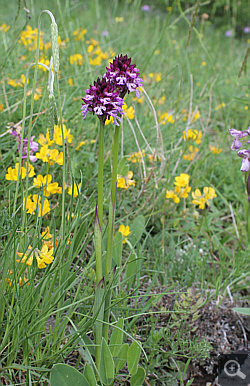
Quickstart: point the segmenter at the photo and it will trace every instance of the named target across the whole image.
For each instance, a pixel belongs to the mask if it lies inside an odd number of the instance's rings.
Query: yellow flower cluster
[[[7,26],[5,23],[0,26],[0,31],[3,31],[5,34],[10,28],[10,26]]]
[[[224,107],[225,107],[225,103],[223,101],[222,103],[216,106],[215,109],[216,110],[218,110]]]
[[[162,114],[160,110],[158,113],[159,119],[159,123],[162,123],[160,124],[165,125],[167,123],[172,123],[172,125],[175,121],[172,114],[169,114],[166,112]]]
[[[72,54],[74,55],[70,55],[70,64],[82,65],[83,61],[83,56],[80,54]]]
[[[23,204],[23,209],[26,210],[27,213],[35,215],[36,210],[38,214],[38,217],[44,216],[46,214],[50,211],[50,205],[48,200],[46,197],[41,203],[41,197],[36,194],[32,196],[32,199],[30,194],[27,198],[26,209],[25,206],[25,199],[24,197]]]
[[[124,245],[127,242],[129,234],[130,235],[131,235],[130,228],[131,227],[127,226],[126,227],[122,224],[123,225],[120,225],[118,232],[121,232],[123,237],[124,237],[123,241],[122,241]]]
[[[208,200],[211,200],[217,196],[215,192],[214,188],[210,187],[204,187],[203,190],[203,195],[200,190],[201,189],[196,189],[195,192],[192,192],[193,201],[192,202],[193,204],[198,205],[200,209],[204,209],[205,208],[205,204],[210,205],[210,201]]]
[[[109,51],[107,51],[103,52],[101,48],[100,49],[99,41],[96,40],[92,38],[86,43],[88,44],[87,49],[89,64],[93,66],[98,66],[102,64],[103,60],[111,60],[111,58],[115,56],[115,54],[112,49],[109,48]],[[82,65],[83,63],[83,57],[81,54],[77,53],[72,55],[71,55],[69,59],[71,65],[75,64],[78,65]],[[84,39],[84,35],[78,40],[80,40]]]
[[[143,82],[146,83],[151,83],[152,81],[156,82],[160,82],[162,78],[162,73],[160,72],[161,73],[156,73],[151,72],[148,76],[145,74],[142,75]]]
[[[9,79],[8,77],[7,82],[8,84],[13,87],[23,87],[25,83],[25,76],[23,73],[20,78],[21,79]],[[27,84],[29,84],[29,78],[27,81]]]
[[[40,87],[36,88],[35,87],[34,100],[39,100],[42,96],[42,88]],[[28,96],[32,95],[32,90],[28,90],[26,94],[26,96]]]
[[[52,255],[54,250],[53,246],[50,250],[47,246],[49,245],[43,244],[42,248],[40,251],[37,247],[33,249],[30,245],[25,253],[16,252],[18,256],[22,258],[21,263],[26,263],[26,265],[30,266],[32,265],[34,256],[35,256],[39,270],[40,269],[47,267],[45,266],[52,263],[54,259]],[[19,263],[20,261],[21,260],[15,260]]]
[[[136,152],[131,154],[127,159],[127,160],[133,162],[131,163],[142,162],[142,157],[145,157],[145,149],[142,149],[142,151]]]
[[[190,176],[187,174],[181,173],[180,176],[175,177],[175,183],[174,181],[175,187],[175,189],[166,192],[166,198],[172,198],[175,203],[179,203],[180,202],[180,198],[186,198],[188,197],[188,193],[191,191],[191,187],[189,185],[189,180]]]
[[[216,147],[210,144],[209,145],[209,150],[214,154],[220,154],[222,150],[222,148]]]
[[[183,137],[185,141],[187,140],[191,140],[195,142],[196,144],[200,144],[201,143],[202,135],[202,131],[195,130],[189,129],[187,130],[189,131],[183,131]]]
[[[97,66],[101,65],[103,60],[107,60],[110,61],[115,55],[114,51],[113,51],[110,47],[108,51],[103,52],[100,47],[99,43],[100,42],[92,38],[88,41],[87,42],[88,46],[87,48],[87,52],[89,56],[89,64],[93,66]]]
[[[122,188],[126,190],[131,186],[135,186],[135,180],[132,180],[133,176],[133,172],[131,171],[130,170],[127,174],[127,176],[122,176],[118,174],[117,175],[117,188]]]
[[[199,119],[201,115],[198,109],[195,113],[193,111],[191,114],[192,119],[191,122],[192,123],[198,119]],[[188,118],[189,114],[188,114],[186,109],[182,109],[181,112],[182,114],[186,114],[185,115],[183,119],[184,123]]]
[[[19,39],[18,43],[23,44],[29,51],[36,50],[37,46],[37,28],[33,29],[32,28],[32,27],[28,25],[25,31],[22,31],[20,35],[20,39]],[[40,32],[40,36],[39,49],[42,50],[46,50],[50,48],[51,48],[51,42],[44,44],[43,41],[44,34],[41,30]],[[68,41],[68,37],[64,42],[61,38],[59,34],[58,36],[58,43],[60,47],[66,47],[66,42]]]
[[[13,181],[17,181],[18,173],[19,163],[17,163],[16,162],[15,167],[13,170],[10,166],[7,170],[8,172],[5,176],[6,180]],[[32,164],[29,164],[29,170],[28,177],[33,177],[35,174],[34,168]],[[24,179],[26,176],[26,168],[22,166],[21,165],[21,169],[20,173],[21,179]]]
[[[50,149],[49,146],[52,146],[54,143],[60,146],[62,146],[62,132],[61,127],[55,124],[54,128],[54,132],[53,139],[50,139],[49,130],[48,128],[47,130],[45,138],[43,134],[39,134],[39,136],[38,143],[41,145],[40,152],[36,153],[36,157],[44,162],[50,163],[48,164],[50,165],[54,165],[52,164],[56,163],[60,165],[63,165],[63,152],[59,153],[58,149]],[[71,145],[73,138],[72,134],[70,134],[71,129],[67,129],[65,124],[63,124],[64,138],[67,143]]]
[[[189,149],[189,153],[188,154],[184,154],[183,157],[184,160],[187,160],[192,161],[195,157],[196,153],[200,150],[196,147],[194,147],[191,145],[190,147],[189,145],[188,151]]]
[[[49,149],[48,145],[45,145],[40,148],[40,152],[37,152],[36,155],[37,158],[42,160],[42,162],[47,163],[49,163],[49,165],[54,165],[52,164],[56,163],[59,165],[63,165],[63,152],[61,152],[59,153],[58,149]]]
[[[52,175],[48,174],[43,177],[42,175],[38,175],[37,177],[33,179],[33,186],[35,186],[37,188],[42,188],[44,196],[48,197],[52,194],[56,194],[57,193],[61,194],[62,192],[62,188],[60,187],[59,186],[57,182],[51,183],[52,179]]]
[[[75,36],[74,40],[79,41],[84,41],[84,37],[87,31],[86,29],[78,28],[77,29],[73,31],[73,35]]]

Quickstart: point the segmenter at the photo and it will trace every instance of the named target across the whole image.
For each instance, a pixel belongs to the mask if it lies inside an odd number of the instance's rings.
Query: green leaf
[[[120,318],[117,323],[116,323],[112,333],[109,346],[110,346],[110,350],[113,357],[117,357],[118,354],[122,346],[124,333],[123,332],[122,330],[124,326],[124,322],[123,318]],[[119,327],[119,329],[117,328],[115,327]]]
[[[125,157],[121,159],[118,165],[118,173],[119,175],[126,176],[129,170],[129,168],[130,167],[126,166],[127,162],[127,158]]]
[[[123,344],[117,356],[118,357],[114,359],[115,365],[116,374],[123,368],[127,360],[127,357],[129,346],[126,342],[125,344]]]
[[[77,370],[75,368],[65,364],[55,364],[52,369],[52,370],[50,374],[50,385],[53,386],[73,386],[71,385],[78,386],[90,386],[89,382],[87,380],[83,374],[82,374]]]
[[[84,371],[84,373],[83,373],[85,377],[89,383],[90,386],[97,386],[96,380],[93,369],[92,368],[88,363],[86,363]]]
[[[138,215],[134,220],[131,226],[131,233],[130,239],[132,243],[132,244],[136,244],[139,240],[145,228],[145,220],[143,215]]]
[[[122,241],[123,237],[121,232],[117,232],[114,238],[113,251],[113,257],[115,264],[119,267],[121,266],[121,262],[122,250],[123,245]]]
[[[144,369],[141,367],[139,367],[135,375],[132,376],[130,380],[130,385],[133,386],[141,386],[143,383],[145,379],[146,374]]]
[[[128,366],[129,373],[132,375],[136,374],[137,370],[137,368],[141,352],[141,349],[139,345],[135,342],[133,342],[130,346],[128,350],[127,362]]]
[[[126,268],[126,275],[127,287],[128,289],[132,288],[135,278],[137,271],[137,261],[136,256],[135,254],[131,254],[127,263]]]
[[[101,350],[101,355],[100,359],[99,370],[101,382],[105,385],[109,385],[113,382],[114,378],[114,364],[113,360],[112,355],[105,339],[103,338],[102,337]]]
[[[232,310],[241,314],[246,315],[250,315],[250,308],[232,308]]]

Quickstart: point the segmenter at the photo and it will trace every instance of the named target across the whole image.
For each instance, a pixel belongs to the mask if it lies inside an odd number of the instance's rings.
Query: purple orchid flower
[[[108,116],[113,117],[115,125],[119,126],[119,124],[116,120],[121,121],[120,115],[124,114],[122,107],[124,103],[123,98],[120,97],[120,91],[115,89],[114,84],[108,83],[106,78],[103,77],[102,79],[98,78],[94,83],[94,86],[90,85],[90,88],[84,91],[88,94],[84,97],[82,99],[84,103],[81,108],[83,119],[85,119],[88,111],[92,112],[94,116],[95,113],[104,125]]]
[[[109,68],[107,67],[107,71],[104,75],[104,78],[106,78],[108,83],[114,84],[114,88],[120,91],[120,95],[123,99],[127,92],[129,93],[135,91],[138,98],[140,97],[138,87],[142,86],[143,80],[139,78],[140,74],[138,69],[137,69],[135,64],[131,64],[131,58],[128,58],[128,56],[119,55],[115,57]]]
[[[239,157],[243,158],[240,171],[247,172],[250,170],[250,151],[245,149],[240,149],[237,154]]]
[[[33,154],[36,153],[38,150],[38,143],[32,140],[36,137],[31,135],[30,140],[29,158],[31,162],[35,162],[37,161],[37,157]],[[18,134],[16,130],[13,130],[11,134],[17,141],[19,145],[18,146],[19,155],[20,155],[21,147],[21,135],[19,132]],[[27,158],[28,144],[28,138],[24,138],[23,140],[22,159],[23,159]]]
[[[236,151],[240,149],[242,145],[240,139],[248,135],[250,135],[250,127],[247,129],[249,130],[241,131],[234,129],[229,129],[229,133],[234,137],[235,137],[235,139],[232,144],[231,146],[231,150],[236,150]],[[250,143],[250,141],[248,141],[246,142]]]

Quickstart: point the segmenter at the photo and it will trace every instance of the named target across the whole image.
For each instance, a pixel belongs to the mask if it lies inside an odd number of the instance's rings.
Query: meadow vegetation
[[[67,384],[63,375],[70,368],[54,366],[59,363],[70,365],[81,373],[71,373],[85,385],[195,385],[195,371],[191,371],[193,363],[201,365],[210,361],[213,347],[205,333],[196,334],[202,315],[202,309],[212,302],[215,311],[225,299],[232,301],[230,306],[249,307],[249,264],[250,216],[247,183],[249,154],[230,151],[233,142],[236,151],[243,144],[247,148],[249,116],[249,73],[247,63],[250,41],[244,4],[236,9],[235,2],[218,1],[206,2],[160,1],[147,5],[139,0],[79,1],[75,0],[11,1],[2,0],[0,7],[0,66],[1,70],[0,113],[2,122],[0,133],[0,274],[0,337],[1,381],[3,385],[48,385]],[[127,56],[139,71],[141,80],[136,85],[136,90],[119,88],[112,91],[118,113],[104,117],[100,105],[93,113],[91,87],[105,74],[110,74],[115,57],[126,62]]]

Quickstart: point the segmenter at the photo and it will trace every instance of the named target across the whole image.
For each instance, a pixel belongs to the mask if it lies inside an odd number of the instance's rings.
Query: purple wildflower
[[[248,26],[244,28],[244,33],[246,34],[250,33],[250,27]]]
[[[241,131],[234,129],[229,129],[230,134],[234,137],[235,137],[235,139],[232,144],[231,146],[231,150],[239,150],[241,147],[241,141],[239,140],[248,135],[250,135],[250,127],[247,129],[249,130]]]
[[[102,36],[105,37],[109,36],[109,31],[105,30],[103,31],[102,32]]]
[[[228,37],[232,37],[233,36],[233,32],[231,30],[227,30],[225,33],[225,36]]]
[[[237,154],[239,157],[243,158],[241,168],[240,170],[244,172],[248,172],[250,169],[250,151],[245,149],[241,149],[243,150],[239,150]]]
[[[142,11],[147,12],[150,10],[150,6],[148,5],[143,5],[141,8]]]
[[[96,114],[103,124],[104,124],[108,116],[113,117],[115,125],[119,126],[118,120],[120,121],[121,119],[119,115],[123,115],[123,111],[122,107],[124,103],[123,99],[120,96],[120,91],[115,88],[113,84],[109,83],[106,78],[103,77],[102,79],[98,78],[94,83],[94,86],[90,85],[90,88],[84,91],[88,94],[84,97],[82,99],[84,103],[81,108],[81,110],[84,120],[86,117],[87,111],[93,112],[93,115]]]
[[[29,158],[31,162],[35,162],[37,161],[37,157],[34,155],[32,155],[38,151],[38,143],[32,140],[36,137],[31,135],[30,140]],[[20,156],[21,146],[21,134],[16,131],[17,130],[13,130],[11,134],[17,141],[19,143],[18,148],[19,154]],[[28,144],[28,138],[24,138],[23,140],[22,159],[23,159],[27,158]]]
[[[139,91],[137,88],[141,86],[143,81],[139,78],[140,74],[138,69],[137,69],[135,64],[131,64],[131,58],[128,58],[127,55],[123,56],[123,55],[117,56],[119,57],[115,57],[112,63],[110,63],[110,68],[106,68],[107,70],[104,76],[107,80],[108,83],[114,84],[115,89],[120,91],[120,95],[123,99],[127,92],[129,93],[135,91],[138,98],[140,97]]]

